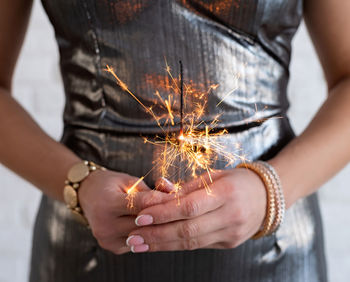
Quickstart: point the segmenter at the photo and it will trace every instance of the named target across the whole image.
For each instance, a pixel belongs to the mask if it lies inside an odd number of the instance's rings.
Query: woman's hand
[[[152,225],[140,227],[129,234],[128,242],[133,252],[150,251],[191,250],[201,248],[234,248],[248,239],[258,231],[264,220],[266,211],[266,192],[263,182],[255,173],[247,169],[238,168],[213,174],[213,183],[209,185],[212,192],[208,195],[200,178],[183,185],[184,194],[180,199],[180,205],[176,206],[176,200],[158,204],[147,208],[141,211],[137,219],[142,222],[141,215],[154,218]],[[172,185],[163,181],[163,186]],[[205,181],[209,181],[207,175]]]
[[[96,170],[85,179],[78,191],[80,204],[92,230],[92,232],[101,247],[110,251],[116,254],[122,254],[130,251],[130,247],[127,246],[125,242],[128,234],[137,227],[135,223],[135,215],[143,209],[151,205],[171,200],[173,196],[166,193],[152,190],[142,181],[137,185],[137,192],[134,199],[134,208],[131,209],[127,207],[128,203],[126,191],[139,179],[126,174],[109,171]]]

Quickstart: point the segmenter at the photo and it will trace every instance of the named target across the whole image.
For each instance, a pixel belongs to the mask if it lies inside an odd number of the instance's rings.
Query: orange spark
[[[126,198],[128,201],[128,208],[130,208],[130,209],[134,207],[134,198],[137,192],[137,186],[142,180],[143,182],[144,176],[143,176],[139,178],[131,187],[127,189],[126,194],[127,192],[127,196]]]
[[[174,95],[179,95],[180,89],[178,85],[179,79],[175,79],[171,73],[170,67],[165,59],[166,66],[165,70],[170,78],[165,85],[161,85],[162,89],[170,92],[165,100],[157,90],[155,93],[156,100],[154,104],[161,107],[167,115],[157,116],[151,107],[147,107],[129,90],[127,85],[118,77],[112,68],[107,65],[106,70],[113,75],[119,86],[141,105],[145,111],[152,116],[163,133],[162,137],[157,135],[152,139],[144,137],[144,142],[149,143],[160,148],[158,156],[153,162],[154,165],[146,175],[156,168],[159,170],[160,176],[172,179],[176,182],[174,191],[172,191],[179,205],[180,201],[181,181],[181,175],[187,175],[187,171],[194,177],[200,177],[203,185],[208,195],[212,195],[212,191],[209,184],[213,181],[211,175],[215,162],[219,160],[226,162],[226,167],[232,165],[237,161],[247,161],[246,155],[241,154],[242,149],[239,143],[233,144],[229,147],[220,139],[229,132],[225,129],[218,129],[220,115],[216,115],[210,123],[205,122],[203,118],[207,103],[207,97],[212,91],[217,89],[220,84],[211,84],[208,91],[201,92],[196,88],[190,85],[184,84],[184,105],[186,105],[186,96],[190,93],[191,103],[191,110],[184,113],[183,119],[184,123],[183,131],[177,132],[172,132],[171,127],[175,125],[175,105],[178,109],[178,100],[174,99]],[[137,185],[143,180],[145,176],[143,176],[127,190],[128,207],[133,208],[133,200],[137,191]],[[238,88],[236,86],[225,95],[217,105],[218,106],[230,95]],[[207,173],[209,179],[207,182],[202,176],[203,172]],[[150,82],[154,83],[153,78]]]

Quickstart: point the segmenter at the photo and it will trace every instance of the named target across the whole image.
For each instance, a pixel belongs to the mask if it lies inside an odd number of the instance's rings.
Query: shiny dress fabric
[[[111,75],[103,70],[107,64],[112,66],[120,77],[146,106],[154,105],[156,89],[164,99],[172,89],[170,80],[165,71],[165,58],[176,78],[179,72],[178,61],[183,61],[185,82],[192,88],[193,97],[189,95],[185,110],[190,112],[198,99],[195,93],[206,92],[213,83],[220,85],[208,95],[204,119],[209,122],[220,113],[219,127],[228,129],[229,133],[220,139],[234,152],[234,143],[240,142],[249,160],[270,159],[295,137],[286,115],[288,104],[286,92],[292,38],[302,18],[302,1],[296,0],[88,0],[65,0],[55,1],[43,0],[43,4],[55,30],[60,53],[60,63],[66,96],[64,115],[64,131],[61,142],[82,158],[94,161],[113,170],[141,176],[149,171],[157,154],[154,146],[143,143],[142,135],[151,139],[161,132],[153,118],[133,99],[118,86]],[[115,255],[101,248],[88,230],[74,221],[65,205],[43,195],[34,229],[30,282],[63,282],[110,282],[114,281],[137,282],[252,281],[314,282],[327,280],[322,224],[317,195],[315,193],[300,200],[287,210],[285,222],[276,234],[256,240],[249,240],[234,249],[211,249]],[[151,188],[159,175],[155,172],[147,177],[146,182]],[[154,111],[160,115],[166,111],[156,104]],[[219,158],[214,167],[223,169],[225,165]],[[177,94],[175,109],[176,117],[179,111]],[[170,130],[179,130],[178,120]],[[233,94],[225,96],[232,88],[237,88]],[[215,105],[225,97],[219,107]]]

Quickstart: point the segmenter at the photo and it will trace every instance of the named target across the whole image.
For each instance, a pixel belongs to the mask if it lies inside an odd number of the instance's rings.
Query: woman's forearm
[[[314,192],[323,184],[343,168],[350,161],[350,76],[343,79],[330,90],[328,97],[311,122],[304,132],[287,145],[279,154],[268,162],[273,165],[280,176],[284,190],[286,199],[286,207],[288,208],[297,200]]]
[[[9,91],[4,88],[0,88],[0,162],[30,182],[48,195],[63,202],[62,192],[67,172],[72,165],[80,160],[75,154],[63,145],[49,137],[35,122],[30,116],[10,95]],[[11,189],[10,186],[5,189]]]

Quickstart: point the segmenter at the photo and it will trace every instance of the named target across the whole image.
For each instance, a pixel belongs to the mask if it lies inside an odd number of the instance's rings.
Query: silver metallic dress
[[[60,53],[60,63],[66,96],[64,115],[64,131],[61,142],[82,158],[94,161],[113,170],[141,176],[148,172],[153,165],[155,147],[143,142],[142,135],[151,138],[161,133],[156,121],[135,100],[116,84],[114,78],[103,70],[107,64],[113,67],[119,76],[146,106],[153,106],[156,90],[164,99],[173,88],[170,78],[165,71],[167,61],[175,77],[179,72],[178,61],[183,60],[185,81],[194,93],[206,92],[214,83],[220,85],[208,95],[204,118],[208,122],[220,114],[219,128],[226,128],[230,133],[223,137],[226,144],[241,143],[247,158],[267,160],[276,154],[295,137],[286,115],[288,104],[286,93],[292,38],[302,18],[303,4],[301,0],[67,0],[55,1],[43,0],[43,4],[55,30]],[[234,249],[207,249],[116,255],[101,248],[88,230],[74,221],[65,205],[43,195],[35,223],[30,278],[30,282],[143,282],[196,282],[262,281],[305,282],[327,281],[322,225],[317,194],[299,200],[287,211],[285,222],[276,234],[256,240],[249,240]],[[185,111],[192,111],[197,97],[193,93],[193,102],[186,103]],[[152,188],[157,174],[150,174],[145,181]],[[160,115],[165,112],[163,107],[155,104],[153,110]],[[171,130],[179,130],[178,117]],[[178,113],[178,96],[173,96],[176,101],[174,109]],[[217,162],[216,168],[224,168],[224,162]],[[234,93],[227,95],[235,87]]]

